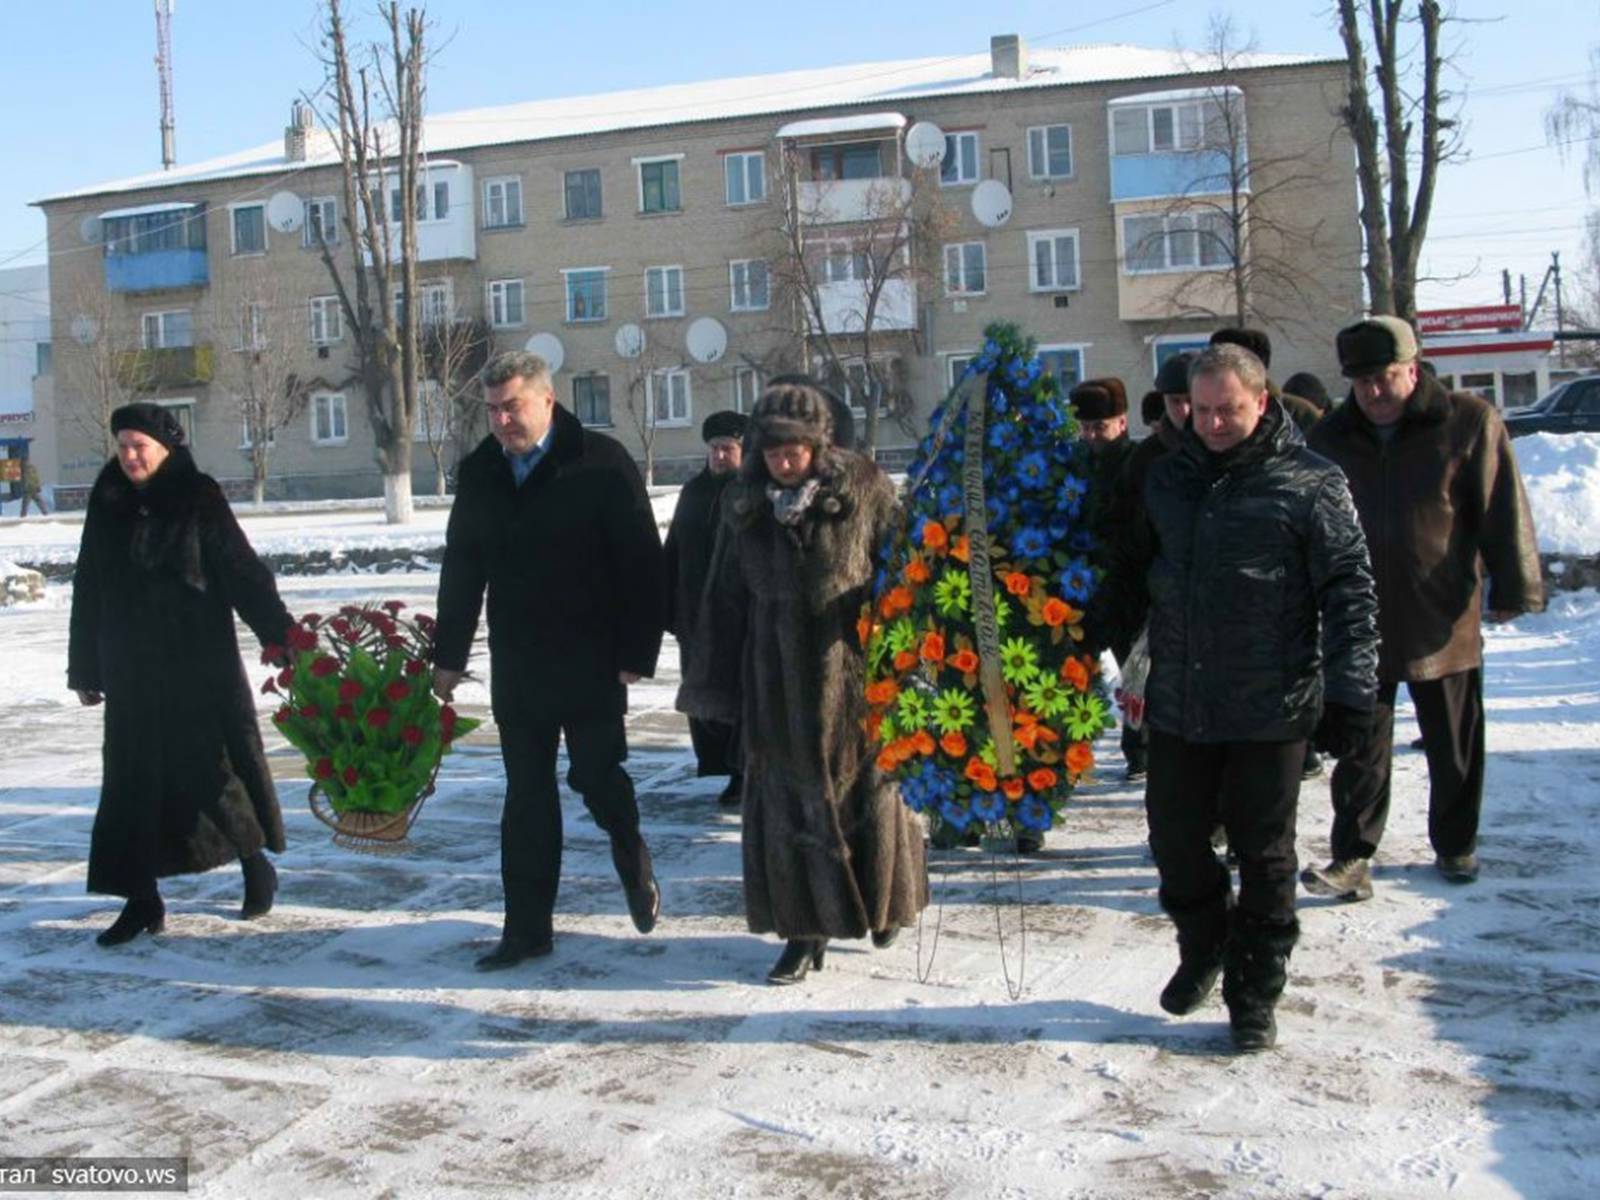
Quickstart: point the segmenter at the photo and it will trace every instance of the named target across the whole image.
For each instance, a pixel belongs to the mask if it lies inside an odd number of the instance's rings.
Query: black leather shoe
[[[101,947],[111,947],[129,942],[143,932],[154,934],[162,932],[164,928],[164,903],[158,895],[153,897],[129,898],[119,916],[112,925],[97,935],[95,940]]]
[[[533,941],[505,934],[494,950],[478,958],[474,964],[479,971],[494,971],[509,968],[525,960],[547,956],[553,951],[553,939],[547,938],[541,941]]]
[[[784,985],[802,982],[812,968],[819,970],[823,968],[827,943],[827,938],[800,938],[788,940],[781,955],[767,976],[770,983]]]
[[[240,915],[241,919],[250,920],[267,914],[272,909],[278,884],[278,877],[274,866],[262,851],[241,860],[245,884],[244,897]]]
[[[643,886],[627,886],[625,890],[630,915],[635,928],[642,934],[649,934],[656,927],[661,907],[661,892],[653,873]]]
[[[728,783],[718,797],[719,806],[730,808],[739,808],[742,804],[742,775],[735,775],[731,776]]]

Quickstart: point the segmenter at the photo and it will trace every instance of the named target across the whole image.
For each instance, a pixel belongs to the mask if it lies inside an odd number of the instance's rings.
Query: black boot
[[[739,808],[742,803],[742,796],[743,780],[742,773],[735,772],[731,774],[728,783],[718,797],[719,806],[731,808]]]
[[[1276,922],[1235,911],[1225,952],[1223,991],[1229,1012],[1234,1047],[1243,1053],[1269,1049],[1276,1043],[1275,1006],[1286,985],[1288,960],[1299,933],[1298,922],[1291,917],[1287,922]]]
[[[892,926],[882,930],[872,930],[871,935],[871,941],[876,949],[889,949],[898,939],[900,932],[900,926]]]
[[[1163,1010],[1177,1016],[1187,1015],[1199,1007],[1211,993],[1222,970],[1225,944],[1227,940],[1229,914],[1233,906],[1231,887],[1225,887],[1217,895],[1196,905],[1185,907],[1171,906],[1163,896],[1162,905],[1176,925],[1180,959],[1178,967],[1162,991],[1159,1002]]]
[[[272,909],[277,888],[277,874],[274,866],[262,851],[257,852],[241,860],[244,879],[244,897],[240,915],[241,919],[250,920],[267,914]]]
[[[769,982],[776,984],[795,984],[803,981],[812,967],[818,970],[823,968],[827,938],[796,938],[787,940],[784,950],[767,976]]]
[[[96,936],[96,942],[103,947],[111,947],[129,942],[143,932],[155,934],[164,930],[164,904],[158,892],[153,892],[148,895],[129,898],[119,916],[113,924]]]

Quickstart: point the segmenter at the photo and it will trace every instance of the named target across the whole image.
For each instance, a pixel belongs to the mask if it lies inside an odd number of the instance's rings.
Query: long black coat
[[[654,675],[662,634],[663,559],[659,536],[642,478],[627,451],[615,439],[584,429],[576,418],[557,404],[549,449],[519,488],[501,445],[489,436],[460,464],[457,493],[449,520],[439,588],[435,663],[454,671],[466,667],[486,589],[493,710],[500,725],[621,715],[626,709],[626,691],[618,672]]]
[[[1151,667],[1145,698],[1148,725],[1192,742],[1288,741],[1306,737],[1315,727],[1325,700],[1369,712],[1376,696],[1377,600],[1365,541],[1345,477],[1337,467],[1305,448],[1301,434],[1274,401],[1254,435],[1225,455],[1212,454],[1187,426],[1176,449],[1150,464],[1145,485],[1145,527],[1117,543],[1116,561],[1091,606],[1091,636],[1110,642],[1137,629],[1148,612]]]
[[[681,488],[664,546],[667,582],[666,627],[679,642],[684,656],[683,673],[688,674],[687,656],[698,616],[700,601],[710,566],[720,514],[720,503],[725,490],[735,477],[736,471],[717,476],[706,467]]]
[[[87,888],[93,892],[130,896],[165,876],[207,870],[263,849],[284,849],[283,823],[260,737],[252,691],[240,658],[233,617],[236,611],[263,644],[282,644],[290,622],[269,570],[252,550],[215,480],[199,472],[186,448],[175,449],[143,489],[132,486],[114,459],[104,467],[91,493],[74,578],[67,685],[105,694],[104,777],[91,842]]]
[[[749,929],[789,937],[851,937],[911,923],[928,901],[921,827],[879,772],[866,732],[865,663],[855,624],[873,578],[875,551],[895,525],[897,509],[892,484],[870,460],[854,452],[832,448],[819,454],[818,471],[826,481],[798,528],[779,524],[759,476],[759,448],[752,447],[743,476],[723,498],[724,519],[696,635],[705,648],[679,694],[678,709],[698,718],[741,723],[745,751],[742,824],[745,899]]]

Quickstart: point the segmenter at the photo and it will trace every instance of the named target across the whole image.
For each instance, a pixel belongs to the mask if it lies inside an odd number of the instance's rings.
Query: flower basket
[[[1087,557],[1094,542],[1082,518],[1087,496],[1087,448],[1078,440],[1076,421],[1052,377],[1014,325],[994,325],[964,378],[932,415],[932,427],[908,469],[905,527],[879,551],[882,567],[856,629],[867,658],[867,731],[878,745],[877,766],[896,781],[905,803],[958,833],[975,830],[1012,843],[1026,831],[1042,833],[1059,823],[1068,795],[1094,764],[1092,743],[1112,722],[1097,660],[1081,651],[1083,612],[1097,581]]]
[[[479,726],[433,696],[429,654],[434,623],[426,613],[403,617],[404,602],[394,601],[342,608],[334,615],[305,614],[288,632],[285,647],[267,646],[262,661],[286,664],[261,689],[285,701],[272,719],[285,738],[303,754],[312,784],[307,800],[314,815],[333,830],[334,843],[353,849],[391,851],[407,848],[409,831],[434,785],[440,762],[457,738]]]

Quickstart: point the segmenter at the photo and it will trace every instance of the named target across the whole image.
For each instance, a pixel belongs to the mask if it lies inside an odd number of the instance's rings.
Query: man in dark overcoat
[[[1264,330],[1244,327],[1225,327],[1212,334],[1209,340],[1212,345],[1230,344],[1240,346],[1253,354],[1269,369],[1272,361],[1272,345],[1270,337]],[[1286,389],[1281,390],[1268,376],[1267,389],[1305,435],[1322,416],[1322,410],[1311,400]]]
[[[1372,554],[1380,609],[1381,654],[1374,734],[1358,753],[1341,759],[1331,779],[1333,815],[1330,863],[1301,875],[1308,891],[1351,901],[1371,897],[1370,863],[1383,835],[1390,802],[1394,702],[1399,682],[1405,682],[1415,705],[1429,767],[1429,835],[1439,871],[1452,882],[1471,882],[1478,874],[1476,851],[1485,766],[1481,620],[1484,576],[1488,579],[1487,620],[1498,623],[1544,607],[1542,576],[1530,511],[1506,428],[1492,404],[1468,392],[1452,392],[1419,367],[1417,339],[1401,318],[1382,316],[1352,324],[1337,335],[1337,351],[1353,392],[1311,433],[1310,447],[1339,465],[1348,478]]]
[[[666,627],[678,641],[682,677],[689,678],[696,649],[694,634],[721,514],[721,499],[726,488],[738,475],[748,418],[732,410],[710,414],[702,424],[702,439],[707,447],[706,466],[681,489],[665,543],[667,590]],[[689,723],[699,776],[729,776],[729,781],[718,802],[729,807],[740,804],[741,776],[737,755],[736,724],[690,717]]]
[[[1264,365],[1241,347],[1223,344],[1201,352],[1190,369],[1191,418],[1177,449],[1152,463],[1146,479],[1143,536],[1123,539],[1085,621],[1091,646],[1107,646],[1148,620],[1151,667],[1145,697],[1150,763],[1145,805],[1160,881],[1160,902],[1176,925],[1181,963],[1159,998],[1164,1010],[1180,1015],[1198,1008],[1221,973],[1234,1041],[1241,1050],[1263,1049],[1276,1041],[1274,1010],[1286,982],[1287,960],[1299,933],[1295,913],[1295,818],[1307,737],[1342,751],[1358,738],[1369,717],[1376,685],[1376,598],[1361,528],[1342,473],[1306,449],[1299,432],[1267,391]],[[1229,871],[1213,852],[1210,835],[1220,821],[1239,860],[1240,891],[1235,909]]]
[[[661,897],[641,830],[633,783],[624,769],[627,686],[654,674],[662,633],[663,558],[642,476],[620,442],[586,428],[556,401],[548,363],[534,354],[517,351],[497,355],[482,372],[490,434],[463,462],[448,526],[439,590],[434,689],[448,700],[465,669],[486,590],[492,702],[507,779],[501,827],[505,922],[499,945],[476,962],[481,970],[497,970],[551,952],[562,845],[562,820],[557,779],[557,748],[564,735],[570,766],[568,780],[608,838],[635,928],[647,934],[655,926]]]

